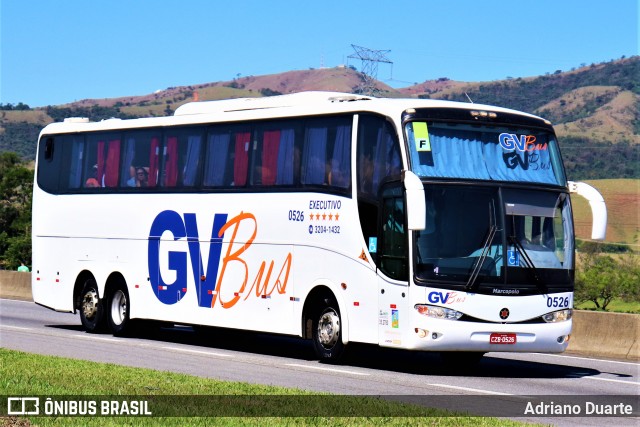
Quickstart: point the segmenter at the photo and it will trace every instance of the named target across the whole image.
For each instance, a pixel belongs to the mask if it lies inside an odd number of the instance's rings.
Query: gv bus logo
[[[506,150],[517,150],[523,152],[531,152],[535,150],[547,150],[547,144],[536,144],[536,135],[519,135],[507,133],[501,133],[499,136],[499,142],[502,148]]]
[[[176,272],[176,280],[172,283],[165,283],[160,272],[160,253],[161,235],[168,230],[173,236],[174,241],[185,238],[187,239],[192,271],[195,283],[199,285],[198,304],[202,307],[211,307],[212,297],[217,276],[224,233],[223,227],[227,220],[227,214],[215,214],[210,241],[209,254],[206,271],[204,267],[200,251],[200,244],[195,213],[184,213],[184,220],[177,212],[166,210],[157,215],[151,226],[148,244],[148,265],[151,285],[158,299],[165,304],[173,304],[181,300],[187,292],[187,252],[168,251],[168,268]],[[164,292],[171,286],[171,292]]]
[[[447,304],[451,305],[453,304],[464,303],[466,300],[466,295],[453,291],[444,293],[435,291],[428,294],[428,301],[435,304]]]
[[[243,293],[245,301],[252,293],[257,297],[269,297],[276,289],[279,294],[285,294],[293,256],[288,253],[278,274],[273,279],[274,261],[262,261],[257,269],[254,281],[245,293],[249,279],[251,265],[243,259],[243,253],[250,248],[257,234],[257,221],[253,214],[242,212],[229,220],[227,214],[215,213],[209,241],[209,255],[207,260],[202,259],[201,243],[195,213],[186,213],[182,216],[174,211],[166,210],[157,215],[151,226],[148,243],[148,259],[149,279],[155,295],[163,304],[174,304],[181,300],[187,292],[188,267],[187,258],[190,259],[191,274],[196,287],[198,306],[213,308],[217,300],[223,308],[232,308],[239,300]],[[172,233],[173,241],[186,240],[188,251],[168,250],[168,269],[175,272],[175,280],[171,283],[166,283],[160,271],[161,244],[171,243],[160,239],[165,232]],[[227,230],[231,236],[226,245],[226,252],[222,254],[223,240]],[[239,243],[237,237],[241,227],[248,236]],[[236,264],[235,274],[225,274],[227,267]],[[234,296],[224,301],[221,292],[223,286],[229,295]],[[171,249],[179,248],[170,245]]]
[[[449,299],[451,293],[449,292],[445,293],[439,292],[435,292],[435,291],[428,294],[428,301],[432,303],[440,303],[445,304]]]

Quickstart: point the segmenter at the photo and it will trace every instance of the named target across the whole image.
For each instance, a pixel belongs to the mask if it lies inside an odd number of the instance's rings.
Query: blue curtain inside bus
[[[429,124],[429,148],[418,150],[412,124],[408,123],[407,128],[408,143],[411,153],[412,168],[417,175],[425,177],[435,177],[527,182],[562,185],[561,173],[555,173],[557,160],[551,157],[557,155],[555,140],[542,133],[535,134],[536,144],[527,145],[522,149],[506,149],[500,143],[500,135],[509,132],[514,138],[518,136],[516,132],[505,129],[487,128],[468,129],[456,128],[442,128]]]
[[[401,163],[400,154],[395,143],[395,140],[388,127],[384,126],[378,129],[377,140],[375,148],[375,159],[373,163],[373,171],[372,180],[373,188],[377,189],[382,179],[388,176],[392,176],[400,173],[401,167]]]
[[[327,134],[328,130],[327,127],[309,127],[306,133],[302,161],[303,168],[302,171],[302,182],[305,184],[323,184],[325,181],[325,174]]]
[[[185,170],[184,172],[183,183],[184,186],[192,186],[195,184],[197,169],[200,154],[201,136],[189,136],[188,141]]]
[[[294,181],[293,177],[294,167],[294,144],[295,134],[294,129],[284,129],[280,131],[280,144],[277,161],[277,171],[276,184],[281,185],[291,185]]]
[[[213,134],[209,137],[208,157],[205,166],[204,186],[220,186],[224,185],[223,179],[225,174],[225,167],[227,159],[230,140],[230,136],[229,133]]]
[[[350,184],[350,178],[351,140],[351,126],[337,126],[336,137],[331,164],[331,171],[332,175],[330,184],[342,188],[348,188]]]

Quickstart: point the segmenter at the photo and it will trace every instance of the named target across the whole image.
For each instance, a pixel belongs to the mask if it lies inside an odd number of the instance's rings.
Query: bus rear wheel
[[[129,296],[125,286],[118,285],[110,295],[107,307],[107,314],[109,327],[114,336],[122,335],[130,330],[130,326],[131,322],[130,317],[130,307]]]
[[[94,279],[92,278],[86,280],[80,295],[78,307],[79,307],[81,323],[87,332],[94,333],[101,332],[104,328],[104,311],[103,304],[99,297],[97,285]]]
[[[341,358],[345,347],[342,341],[341,318],[337,303],[333,298],[324,298],[324,303],[313,318],[312,331],[312,339],[315,351],[317,355],[322,361],[335,362]]]

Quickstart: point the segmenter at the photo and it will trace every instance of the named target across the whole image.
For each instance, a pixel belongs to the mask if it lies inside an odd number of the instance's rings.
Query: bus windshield
[[[405,128],[413,172],[423,178],[458,178],[465,179],[538,183],[564,186],[566,182],[556,139],[551,131],[513,126],[498,126],[490,124],[471,124],[425,121],[411,121],[406,124]]]
[[[416,279],[419,284],[426,284],[430,286],[458,288],[463,285],[467,291],[487,291],[498,294],[502,289],[558,290],[571,285],[573,265],[573,234],[569,198],[565,193],[531,190],[513,190],[505,188],[482,186],[450,185],[428,185],[425,189],[427,209],[426,228],[416,233]]]

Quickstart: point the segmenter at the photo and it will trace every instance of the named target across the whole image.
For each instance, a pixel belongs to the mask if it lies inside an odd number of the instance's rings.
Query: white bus
[[[570,337],[574,282],[574,231],[569,193],[578,192],[590,198],[594,218],[593,239],[604,239],[606,209],[599,193],[585,184],[567,182],[552,124],[538,117],[498,107],[431,100],[378,98],[331,92],[308,92],[283,96],[187,103],[169,117],[93,122],[77,117],[46,126],[39,137],[33,204],[33,295],[35,303],[62,312],[78,313],[86,331],[125,334],[137,320],[147,319],[183,325],[208,326],[294,335],[312,340],[319,359],[337,360],[348,343],[357,342],[404,349],[445,352],[472,360],[487,352],[563,352]]]

